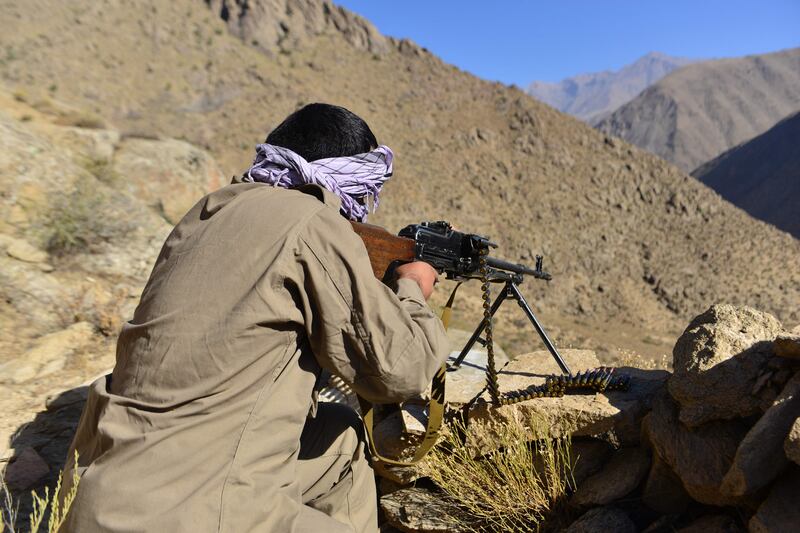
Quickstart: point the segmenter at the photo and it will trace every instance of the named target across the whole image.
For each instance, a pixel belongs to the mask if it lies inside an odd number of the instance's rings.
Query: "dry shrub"
[[[527,437],[531,432],[541,434],[546,430],[544,420],[531,420],[527,423],[520,421],[491,425],[473,422],[467,431],[477,436],[475,440],[485,440],[478,434],[489,435],[499,448],[483,456],[474,456],[474,450],[462,444],[458,435],[467,430],[457,425],[429,455],[424,467],[425,473],[444,493],[455,509],[451,516],[471,531],[539,531],[545,529],[545,522],[559,522],[558,515],[564,511],[566,496],[574,487],[569,457],[570,441],[568,437],[529,442]]]
[[[10,491],[1,475],[0,477],[0,533],[15,533],[18,513],[18,505],[13,500]]]
[[[79,180],[70,194],[55,196],[50,205],[49,211],[42,221],[43,238],[47,251],[54,256],[64,256],[79,252],[95,252],[99,245],[123,234],[130,230],[131,226],[126,220],[113,212],[110,196],[94,184],[86,180]]]
[[[114,185],[118,184],[120,180],[120,176],[114,169],[112,163],[108,159],[100,158],[91,158],[87,157],[81,161],[81,166],[103,183],[110,185]]]

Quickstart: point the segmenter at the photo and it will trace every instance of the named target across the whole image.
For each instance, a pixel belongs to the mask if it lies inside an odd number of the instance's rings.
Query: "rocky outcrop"
[[[385,52],[388,48],[388,39],[382,36],[370,22],[328,1],[300,0],[206,0],[207,5],[227,24],[229,31],[244,41],[268,52],[291,51],[301,47],[314,37],[327,32],[335,32],[341,34],[349,44],[359,49],[375,53]]]
[[[795,530],[800,521],[800,505],[798,505],[798,495],[800,495],[800,470],[794,468],[785,473],[783,478],[776,483],[749,523],[749,532],[754,533],[776,533]]]
[[[643,430],[656,453],[681,480],[686,491],[694,500],[711,505],[722,506],[742,503],[737,499],[721,494],[719,490],[724,476],[728,472],[740,441],[747,432],[747,425],[738,421],[718,421],[693,429],[687,427],[679,421],[677,404],[664,393],[654,404],[652,412],[648,414],[643,423]]]
[[[639,447],[623,448],[617,451],[604,467],[598,472],[581,483],[572,499],[572,503],[581,506],[589,506],[604,505],[621,499],[637,488],[648,473],[651,461],[650,454],[646,449]]]
[[[666,463],[657,454],[656,453],[653,458],[651,467],[642,494],[642,501],[649,509],[665,515],[679,515],[685,510],[691,500],[680,480]]]
[[[750,430],[739,445],[733,462],[722,483],[720,491],[737,496],[752,495],[769,485],[788,466],[788,460],[784,452],[784,444],[793,425],[800,416],[800,371],[790,380],[774,403]]]
[[[677,342],[673,352],[674,373],[668,384],[670,394],[680,403],[680,421],[692,428],[710,421],[750,416],[767,408],[789,375],[763,377],[768,373],[767,363],[772,357],[772,342],[783,329],[780,323],[772,316],[750,308],[725,305],[717,305],[695,318]],[[767,381],[771,378],[777,378],[776,384]]]
[[[531,427],[531,438],[551,437],[560,435],[591,436],[611,432],[618,443],[636,444],[639,439],[641,418],[647,413],[654,396],[664,386],[668,373],[664,371],[649,371],[625,368],[620,370],[631,375],[631,385],[628,391],[608,391],[603,394],[571,394],[558,398],[540,398],[500,407],[494,406],[485,391],[470,409],[470,419],[476,421],[490,421],[497,424],[512,420],[539,420],[541,424]],[[519,356],[498,373],[499,391],[514,391],[544,383],[545,376],[560,372],[549,353],[544,350]],[[574,373],[585,371],[600,366],[597,356],[592,351],[567,349],[560,352]],[[472,443],[468,434],[468,442],[479,448],[491,447],[491,443],[482,443],[483,434]]]
[[[64,368],[68,359],[72,354],[85,348],[90,342],[94,333],[94,329],[92,325],[86,322],[79,322],[63,330],[49,334],[37,340],[34,346],[20,357],[0,365],[0,382],[18,384],[36,377],[40,377],[54,373]]]

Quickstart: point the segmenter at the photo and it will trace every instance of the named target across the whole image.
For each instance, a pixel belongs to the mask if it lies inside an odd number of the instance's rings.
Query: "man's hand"
[[[424,297],[427,301],[433,291],[434,284],[436,283],[438,276],[437,271],[428,263],[421,261],[413,261],[415,262],[406,263],[396,267],[395,272],[398,279],[410,279],[414,281],[419,285]]]

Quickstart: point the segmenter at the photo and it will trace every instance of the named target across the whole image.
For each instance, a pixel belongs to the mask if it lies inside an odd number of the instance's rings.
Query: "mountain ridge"
[[[800,216],[797,211],[800,203],[800,111],[784,119],[764,133],[731,149],[696,169],[692,175],[715,190],[725,198],[753,216],[768,222],[800,239]]]
[[[526,89],[527,93],[561,111],[577,117],[590,123],[595,123],[632,99],[643,90],[674,70],[697,60],[679,57],[674,57],[658,52],[650,52],[618,70],[610,70],[576,75],[557,82],[532,82]]]
[[[800,47],[772,53],[708,61],[690,65],[671,73],[599,122],[594,125],[605,133],[619,137],[664,158],[688,172],[725,151],[764,132],[786,116],[800,109],[800,91],[795,90],[800,84]]]

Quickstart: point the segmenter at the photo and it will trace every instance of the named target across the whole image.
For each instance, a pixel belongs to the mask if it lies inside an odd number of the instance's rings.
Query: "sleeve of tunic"
[[[298,262],[302,271],[302,287],[298,287],[305,320],[307,334],[316,357],[321,366],[351,383],[355,391],[370,402],[380,403],[399,401],[421,393],[431,381],[433,375],[449,354],[449,344],[441,321],[427,305],[418,285],[413,280],[398,280],[394,291],[374,277],[365,246],[346,220],[335,210],[326,208],[319,211],[299,233]]]

